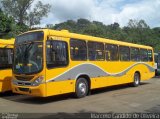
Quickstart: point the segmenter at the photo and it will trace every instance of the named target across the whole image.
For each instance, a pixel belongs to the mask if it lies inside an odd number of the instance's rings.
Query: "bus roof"
[[[6,45],[4,44],[9,45],[7,44],[13,45],[15,40],[16,39],[13,38],[9,39],[5,39],[7,40],[3,39],[0,39],[0,44],[3,44]]]
[[[71,38],[86,40],[90,40],[99,42],[103,42],[111,44],[115,44],[120,45],[128,46],[141,48],[152,49],[152,47],[150,46],[136,44],[127,42],[120,41],[111,39],[96,37],[88,35],[84,35],[75,33],[72,33],[67,30],[63,30],[59,31],[50,29],[37,29],[39,30],[34,30],[26,32],[25,33],[37,31],[43,31],[47,33],[48,33],[48,35],[60,37]]]

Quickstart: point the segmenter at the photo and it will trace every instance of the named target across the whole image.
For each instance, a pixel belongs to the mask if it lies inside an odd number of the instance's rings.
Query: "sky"
[[[89,20],[92,21],[97,21],[102,22],[107,25],[117,22],[119,23],[121,27],[126,26],[130,18],[131,19],[139,20],[141,19],[145,20],[147,24],[151,27],[160,27],[160,0],[41,0],[44,4],[48,3],[52,5],[50,12],[47,17],[43,18],[41,22],[41,26],[45,26],[47,24],[54,24],[52,25],[59,23],[69,20],[76,20],[80,18],[84,18]]]

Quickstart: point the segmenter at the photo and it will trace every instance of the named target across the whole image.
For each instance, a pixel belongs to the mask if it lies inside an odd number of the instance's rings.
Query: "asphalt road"
[[[79,99],[73,98],[74,97],[70,94],[58,96],[54,96],[46,98],[32,97],[32,96],[13,94],[11,92],[3,93],[5,94],[0,94],[0,113],[8,112],[9,113],[89,113],[93,112],[98,113],[111,113],[133,113],[135,112],[140,113],[138,112],[144,113],[148,112],[155,113],[160,113],[160,78],[153,78],[149,80],[144,82],[138,87],[131,87],[128,85],[124,85],[109,87],[92,91],[90,96],[88,96],[84,98]]]

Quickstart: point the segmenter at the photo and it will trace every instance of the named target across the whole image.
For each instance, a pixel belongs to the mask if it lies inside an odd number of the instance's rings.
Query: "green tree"
[[[117,22],[114,23],[110,25],[107,25],[106,28],[106,37],[111,38],[109,39],[114,39],[118,40],[125,41],[125,34],[120,27],[119,23],[115,23]]]
[[[33,8],[33,10],[30,9],[33,4],[32,3],[36,0],[2,0],[1,2],[3,7],[2,7],[4,12],[10,16],[12,16],[16,21],[19,25],[29,25],[31,28],[31,26],[39,24],[41,19],[43,18],[41,17],[47,16],[48,13],[51,7],[49,4],[45,4],[45,5],[40,1],[38,1],[36,5]]]
[[[151,37],[150,37],[152,33],[151,34],[151,30],[150,28],[144,20],[138,20],[140,21],[136,20],[130,20],[129,19],[128,26],[123,28],[123,29],[128,35],[128,39],[127,37],[128,41],[135,43],[139,43],[142,44],[151,45],[149,42]]]
[[[66,29],[70,31],[71,32],[77,32],[76,29],[76,25],[77,25],[75,21],[71,20],[66,20],[68,21],[58,24],[54,24],[56,25],[52,28],[58,30]]]
[[[47,17],[48,12],[50,11],[50,7],[52,7],[48,4],[43,5],[41,1],[38,1],[38,2],[35,6],[33,10],[34,11],[31,11],[28,15],[27,19],[30,29],[31,27],[31,26],[35,25],[40,24],[40,20],[41,21],[43,17]]]
[[[103,33],[104,35],[103,30],[104,29],[97,28],[99,27],[94,24],[92,24],[90,25],[86,28],[85,29],[83,32],[85,32],[83,34],[91,35],[94,36],[98,36],[96,37],[100,36],[98,37],[104,37]]]
[[[12,27],[14,23],[14,21],[12,17],[9,17],[3,13],[3,12],[0,8],[0,36],[1,38],[11,31],[12,29]]]

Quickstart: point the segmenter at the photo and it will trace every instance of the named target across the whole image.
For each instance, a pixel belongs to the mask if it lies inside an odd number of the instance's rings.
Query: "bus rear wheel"
[[[140,75],[137,71],[134,75],[134,80],[132,84],[132,86],[136,87],[140,85]]]
[[[75,94],[76,98],[80,98],[85,97],[88,93],[89,89],[87,88],[89,88],[87,80],[84,78],[79,78],[76,83],[76,85]]]

